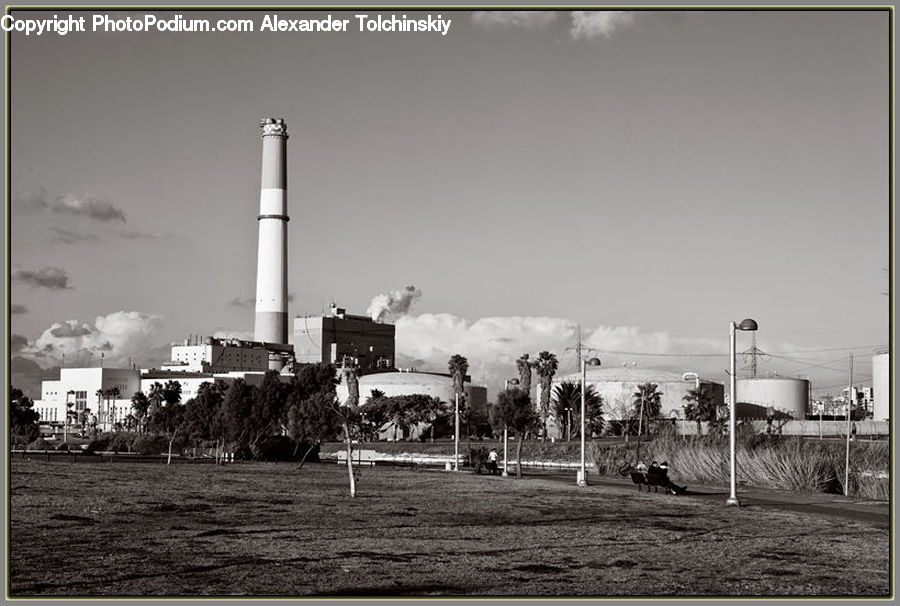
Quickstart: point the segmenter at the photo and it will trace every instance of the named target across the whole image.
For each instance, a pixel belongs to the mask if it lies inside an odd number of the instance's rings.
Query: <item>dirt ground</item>
[[[727,508],[718,502],[636,492],[628,487],[570,485],[530,476],[519,480],[429,469],[361,468],[358,498],[349,499],[346,468],[324,463],[297,468],[297,464],[174,465],[13,460],[10,475],[9,587],[11,596],[343,595],[350,596],[428,595],[887,595],[890,588],[890,532],[884,525],[791,512]]]

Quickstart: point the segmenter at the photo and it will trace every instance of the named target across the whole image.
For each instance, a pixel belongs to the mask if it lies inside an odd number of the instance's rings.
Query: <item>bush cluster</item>
[[[845,472],[845,445],[838,443],[783,436],[759,434],[742,437],[736,448],[737,481],[748,485],[796,491],[843,493]],[[686,440],[671,435],[644,443],[640,459],[647,463],[653,460],[669,462],[670,473],[677,481],[702,484],[727,484],[730,479],[729,447],[727,436],[710,436]],[[890,458],[889,446],[884,443],[853,443],[850,456],[849,495],[875,499],[888,499],[890,492],[888,473]],[[636,443],[594,449],[593,456],[601,475],[619,475],[629,466],[637,463]]]

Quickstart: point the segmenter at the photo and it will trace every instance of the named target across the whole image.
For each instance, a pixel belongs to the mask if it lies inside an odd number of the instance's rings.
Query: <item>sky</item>
[[[349,32],[137,33],[10,34],[10,301],[9,331],[14,381],[30,383],[61,365],[99,365],[157,365],[168,358],[168,345],[192,334],[250,335],[253,328],[261,147],[258,119],[281,116],[288,124],[289,267],[290,315],[321,314],[332,301],[352,313],[365,314],[374,298],[413,286],[418,294],[405,312],[396,314],[398,365],[445,372],[450,354],[467,356],[473,380],[494,390],[515,373],[514,359],[548,349],[561,357],[561,374],[575,371],[577,329],[605,366],[632,364],[726,381],[729,321],[751,317],[758,321],[759,374],[810,377],[815,393],[837,393],[846,382],[851,353],[858,385],[871,384],[871,353],[887,348],[889,335],[890,149],[889,13],[885,11],[437,11],[393,14],[452,19],[448,32],[357,32],[352,12]],[[328,13],[273,10],[253,13],[175,11],[189,18],[252,18],[257,28],[267,13],[290,19],[323,17]],[[738,351],[752,346],[750,333],[738,334]],[[114,19],[146,14],[119,10]]]

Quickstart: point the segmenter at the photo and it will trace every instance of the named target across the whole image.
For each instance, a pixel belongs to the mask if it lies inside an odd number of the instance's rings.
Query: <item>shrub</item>
[[[168,452],[168,441],[164,436],[156,435],[141,435],[136,439],[132,445],[132,450],[137,453],[143,455],[159,455]],[[173,452],[175,451],[173,444]]]
[[[38,438],[29,443],[26,447],[27,450],[52,450],[53,446],[49,443],[42,437],[38,437]]]
[[[299,461],[310,447],[309,443],[299,442],[287,436],[270,436],[259,441],[252,450],[252,455],[255,460],[276,461]],[[307,457],[306,461],[318,462],[319,458],[319,450],[316,446]]]
[[[87,454],[93,454],[96,452],[108,451],[108,446],[112,438],[111,434],[101,434],[90,441],[84,451]]]

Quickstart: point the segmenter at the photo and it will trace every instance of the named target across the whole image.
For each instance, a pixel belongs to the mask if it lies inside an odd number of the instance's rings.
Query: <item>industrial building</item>
[[[388,397],[404,395],[422,394],[438,398],[448,405],[448,410],[453,410],[455,394],[452,378],[449,374],[401,370],[394,372],[387,372],[360,376],[359,381],[360,404],[364,404],[374,390],[378,390]],[[467,375],[464,389],[467,405],[474,410],[487,412],[487,390],[485,386],[471,384]],[[337,389],[339,402],[345,402],[349,396],[346,383],[342,382]],[[423,427],[417,427],[412,430],[410,437],[416,438]]]
[[[872,361],[872,375],[873,419],[877,421],[884,420],[890,420],[891,414],[891,368],[890,353],[881,353],[873,356]]]
[[[603,414],[605,420],[621,421],[628,418],[634,408],[634,395],[638,389],[638,385],[650,382],[656,384],[661,396],[660,418],[684,420],[684,408],[688,403],[683,399],[689,390],[696,388],[699,383],[707,393],[711,394],[716,404],[720,406],[724,404],[724,386],[720,383],[701,378],[685,380],[684,375],[666,371],[628,367],[586,367],[585,384],[593,389],[604,399]],[[554,377],[551,386],[551,397],[556,386],[564,382],[581,383],[581,372]],[[535,403],[540,401],[541,387],[538,383]]]
[[[134,369],[96,368],[61,368],[59,380],[42,381],[41,399],[34,402],[34,409],[40,416],[41,421],[62,425],[65,419],[67,410],[78,415],[86,411],[95,416],[98,426],[109,428],[122,421],[131,413],[131,396],[140,389],[140,372]],[[107,394],[114,389],[118,389],[118,396],[113,398]]]
[[[394,366],[395,356],[395,325],[373,321],[369,316],[349,315],[344,309],[332,304],[328,316],[303,316],[294,318],[294,352],[298,363],[310,363],[329,362],[339,366],[346,357],[355,360],[361,375],[392,370]]]
[[[741,418],[762,419],[767,418],[770,408],[778,416],[787,416],[800,420],[805,419],[810,400],[810,382],[805,379],[786,377],[749,377],[751,378],[736,378],[736,397],[737,403],[736,416]]]

